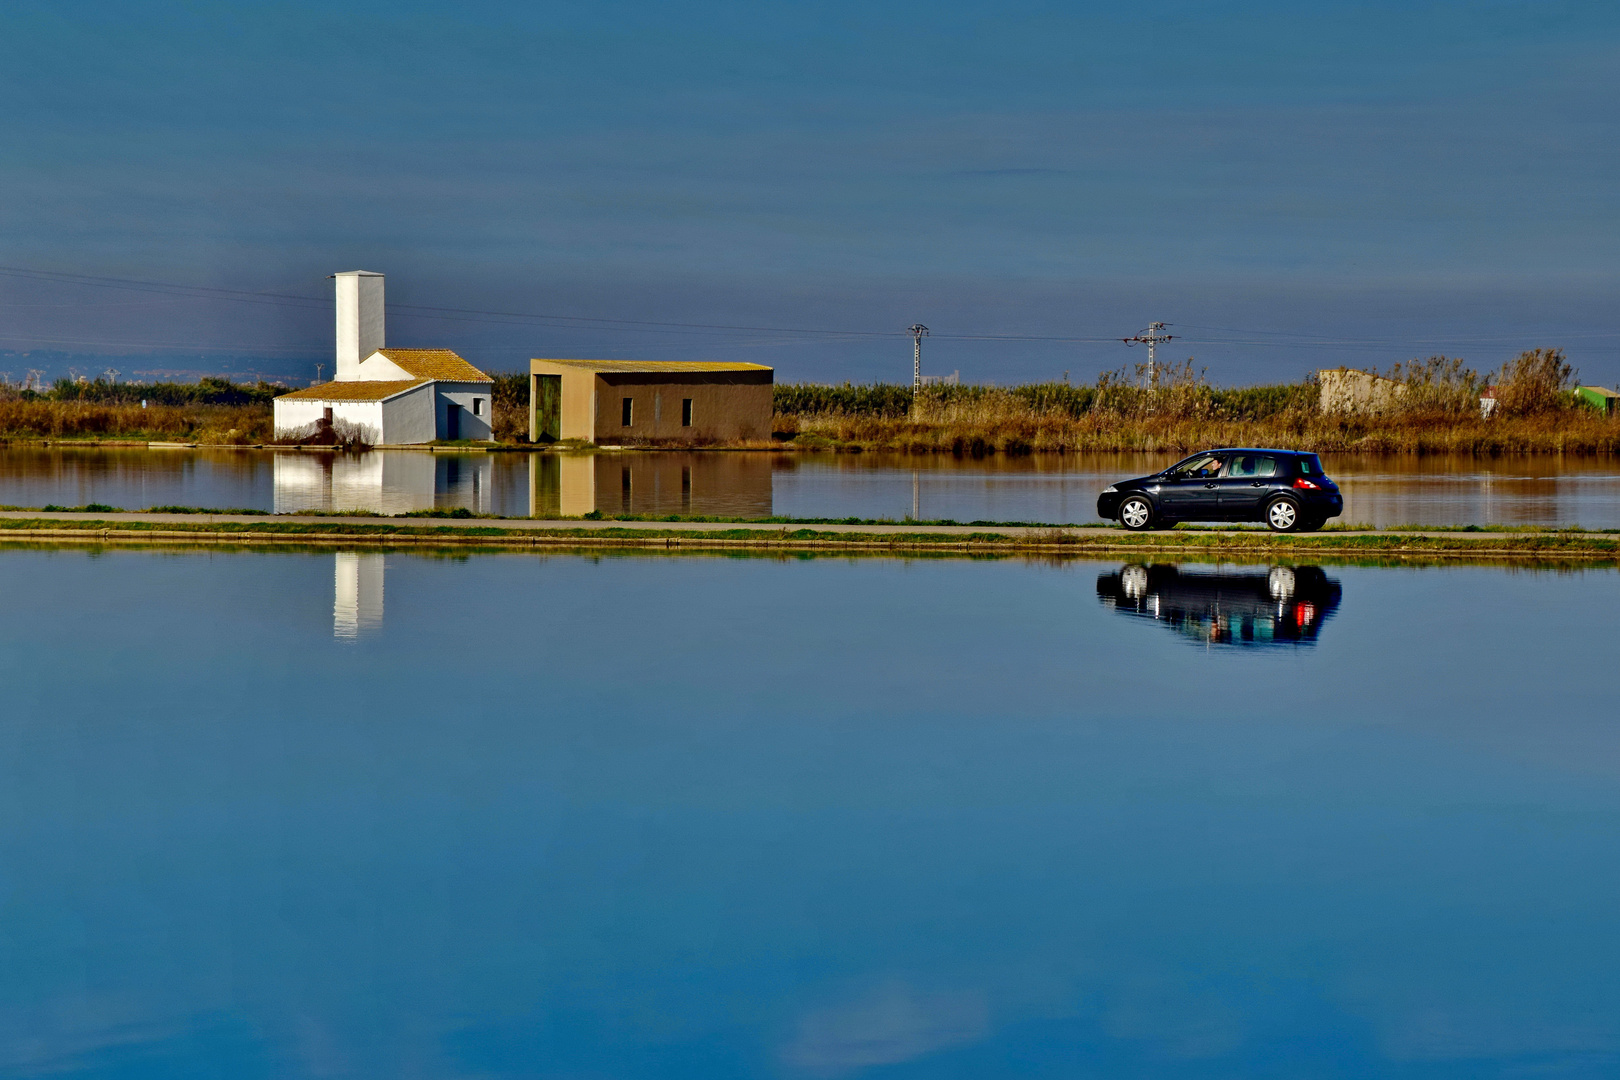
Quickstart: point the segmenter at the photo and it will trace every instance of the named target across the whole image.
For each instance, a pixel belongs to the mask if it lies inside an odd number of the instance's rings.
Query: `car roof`
[[[1224,447],[1201,452],[1204,453],[1251,453],[1276,454],[1294,456],[1314,456],[1314,452],[1297,450],[1245,447]]]

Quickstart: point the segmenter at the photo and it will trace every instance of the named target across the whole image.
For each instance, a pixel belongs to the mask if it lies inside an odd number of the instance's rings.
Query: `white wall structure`
[[[298,398],[285,395],[273,402],[274,424],[277,437],[286,438],[305,434],[325,416],[327,408],[331,408],[334,424],[342,422],[360,431],[365,442],[370,445],[376,445],[382,441],[384,432],[384,402],[372,400],[345,400]]]
[[[440,437],[440,428],[436,421],[437,395],[437,383],[421,383],[411,389],[388,398],[381,402],[382,414],[382,432],[387,436],[379,440],[380,445],[407,445],[431,442]]]
[[[445,433],[441,437],[480,441],[492,440],[492,384],[444,381],[437,383],[436,419],[438,430]],[[450,414],[452,409],[458,410],[453,421]]]
[[[336,364],[334,381],[280,396],[273,402],[276,438],[302,440],[321,433],[324,419],[360,434],[362,441],[371,446],[417,445],[444,440],[492,441],[493,379],[449,349],[392,349],[385,347],[384,276],[367,270],[334,273],[336,308]]]
[[[349,381],[361,378],[359,367],[364,359],[385,346],[384,275],[367,271],[356,271],[334,273],[336,309],[336,352],[334,374],[335,381]]]

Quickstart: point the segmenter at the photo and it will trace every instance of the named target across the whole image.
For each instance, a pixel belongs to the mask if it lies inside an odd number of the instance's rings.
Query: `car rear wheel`
[[[1277,498],[1267,505],[1265,517],[1266,522],[1273,531],[1286,533],[1301,531],[1305,521],[1298,503],[1288,498]]]
[[[1152,528],[1154,521],[1153,505],[1143,496],[1129,496],[1121,503],[1119,511],[1119,520],[1126,529],[1134,531],[1142,531]]]

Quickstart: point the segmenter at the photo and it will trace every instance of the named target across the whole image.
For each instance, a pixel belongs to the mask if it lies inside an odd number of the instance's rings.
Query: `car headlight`
[[[1112,493],[1116,493],[1118,489],[1116,486],[1111,485],[1103,489],[1103,494]]]

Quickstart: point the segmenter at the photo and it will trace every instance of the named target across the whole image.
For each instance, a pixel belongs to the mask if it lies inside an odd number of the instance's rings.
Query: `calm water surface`
[[[457,506],[509,516],[631,512],[760,516],[905,518],[1083,523],[1095,520],[1095,497],[1109,482],[1158,470],[1177,455],[1069,455],[961,460],[945,456],[703,453],[501,454],[451,455],[404,451],[343,455],[264,451],[151,451],[139,449],[0,448],[0,504],[31,506],[100,503],[133,509],[169,504],[280,511],[361,509],[384,513]],[[1328,457],[1324,461],[1347,495],[1344,521],[1376,524],[1530,524],[1620,528],[1620,463],[1608,458]]]
[[[1620,1069],[1620,723],[1607,682],[1620,626],[1616,573],[981,561],[84,552],[0,548],[7,618],[0,623],[0,899],[0,1075],[20,1077],[1294,1077],[1614,1076]]]

